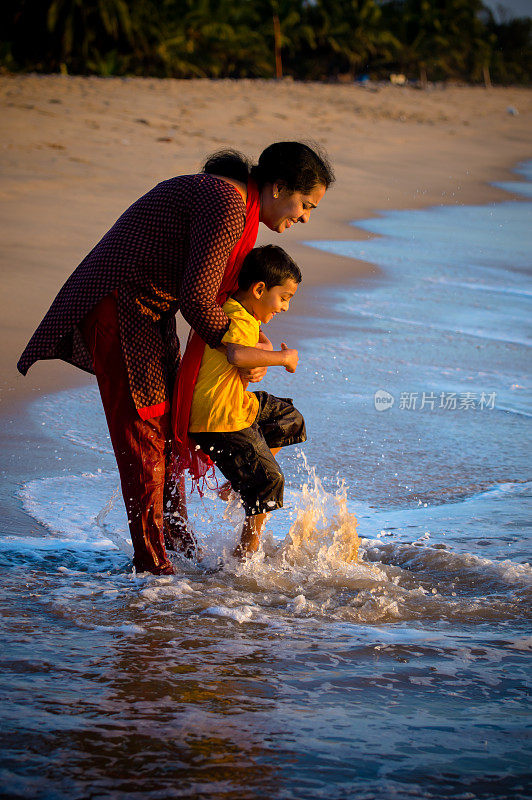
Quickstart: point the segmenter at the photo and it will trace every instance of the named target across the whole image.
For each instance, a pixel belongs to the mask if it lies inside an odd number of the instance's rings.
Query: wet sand
[[[0,77],[2,124],[0,215],[2,290],[3,296],[0,407],[4,410],[24,397],[86,382],[85,374],[59,362],[35,365],[26,379],[16,373],[16,359],[64,280],[126,207],[159,181],[174,175],[198,171],[206,154],[230,145],[255,158],[271,141],[287,139],[316,140],[328,150],[338,179],[307,227],[298,227],[280,238],[261,226],[258,243],[280,242],[302,266],[306,285],[337,282],[373,271],[373,266],[338,256],[322,254],[303,245],[307,240],[364,238],[368,235],[348,225],[350,221],[388,209],[416,208],[436,204],[477,204],[500,200],[507,195],[487,183],[507,179],[510,166],[530,156],[531,91],[525,89],[435,88],[424,92],[404,87],[368,87],[260,81],[183,81],[144,79],[108,79],[29,75]],[[299,310],[305,307],[302,293]]]

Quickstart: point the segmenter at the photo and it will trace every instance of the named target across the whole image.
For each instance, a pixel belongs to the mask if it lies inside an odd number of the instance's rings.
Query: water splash
[[[297,490],[290,490],[285,498],[286,508],[267,517],[258,553],[242,565],[243,572],[254,571],[267,566],[285,572],[290,569],[305,570],[309,573],[331,574],[357,563],[359,543],[356,515],[348,510],[347,488],[343,483],[334,495],[325,490],[315,468],[309,465],[303,453],[299,451],[301,483]],[[216,492],[208,492],[196,507],[189,505],[189,521],[195,525],[199,541],[204,552],[206,565],[222,557],[228,570],[239,572],[238,564],[231,555],[239,539],[244,519],[244,511],[238,495],[233,492],[222,506]]]
[[[347,510],[347,490],[343,483],[335,495],[331,495],[325,491],[314,467],[310,468],[304,459],[308,471],[310,482],[303,485],[299,501],[296,518],[283,544],[282,553],[285,563],[300,564],[305,561],[313,561],[318,565],[334,567],[340,564],[353,564],[358,561],[359,541],[356,516]]]
[[[120,550],[132,557],[133,549],[131,541],[123,536],[122,532],[114,530],[112,526],[107,525],[104,521],[114,507],[116,502],[121,496],[120,484],[113,489],[113,491],[111,495],[94,519],[95,526],[99,528],[104,536],[105,536]]]
[[[223,569],[209,575],[208,565],[176,560],[178,577],[165,582],[154,578],[150,597],[136,599],[148,614],[167,613],[166,606],[171,595],[184,613],[223,617],[242,623],[262,623],[292,626],[294,618],[369,625],[412,620],[469,622],[529,619],[531,570],[528,564],[509,559],[489,559],[470,552],[458,553],[452,547],[426,539],[407,540],[412,530],[419,534],[420,524],[412,525],[415,515],[431,513],[433,537],[436,541],[438,528],[448,528],[448,507],[387,512],[387,523],[397,540],[384,542],[376,535],[383,523],[382,513],[349,500],[345,484],[332,494],[324,489],[322,480],[301,453],[297,487],[287,492],[287,508],[270,516],[259,552],[243,563],[230,556],[239,537],[245,512],[236,496],[226,505],[214,493],[190,505],[190,517],[202,546],[215,567],[223,560]],[[115,503],[116,473],[87,474],[30,481],[19,494],[27,511],[50,528],[54,538],[23,540],[12,537],[3,541],[5,551],[31,552],[33,558],[54,548],[69,547],[71,567],[94,570],[94,548],[117,547],[122,551],[131,548],[122,503]],[[464,510],[465,517],[471,517],[471,499],[452,507]],[[476,501],[485,503],[500,490],[491,490]],[[190,590],[182,597],[183,579],[190,581]],[[358,539],[357,515],[366,538]],[[214,615],[212,609],[229,609]],[[460,531],[459,516],[455,527]]]

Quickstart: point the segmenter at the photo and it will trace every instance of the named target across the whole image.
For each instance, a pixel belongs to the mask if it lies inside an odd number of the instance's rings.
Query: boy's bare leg
[[[225,481],[219,488],[217,492],[219,498],[224,501],[228,502],[230,498],[233,491],[233,489],[230,481]],[[270,448],[271,452],[274,457],[277,455],[281,448],[277,447],[278,448]]]
[[[241,540],[239,544],[233,552],[233,555],[238,558],[245,558],[250,556],[257,551],[259,547],[261,534],[267,515],[268,514],[264,513],[246,517],[241,536]]]

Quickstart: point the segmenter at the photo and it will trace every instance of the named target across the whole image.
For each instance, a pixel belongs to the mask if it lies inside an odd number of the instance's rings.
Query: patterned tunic
[[[92,373],[92,362],[77,326],[87,313],[105,296],[114,292],[116,296],[121,343],[128,373],[131,392],[136,408],[147,411],[168,402],[179,361],[179,345],[176,334],[175,313],[180,310],[185,319],[210,346],[218,346],[229,325],[228,319],[215,299],[231,251],[243,232],[245,223],[245,203],[233,186],[208,174],[175,177],[159,184],[129,207],[69,277],[25,349],[17,365],[23,375],[36,360],[59,358]]]

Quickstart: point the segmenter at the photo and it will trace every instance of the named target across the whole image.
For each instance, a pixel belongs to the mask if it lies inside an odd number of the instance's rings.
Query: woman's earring
[[[274,199],[277,199],[278,197],[279,196],[277,191],[274,191],[273,195]]]

